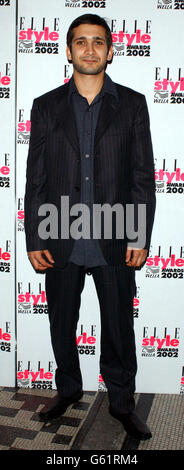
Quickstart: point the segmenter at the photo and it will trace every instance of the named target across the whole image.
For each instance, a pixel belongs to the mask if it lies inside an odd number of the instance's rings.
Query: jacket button
[[[76,186],[74,187],[76,191],[80,191],[80,187],[78,186]]]

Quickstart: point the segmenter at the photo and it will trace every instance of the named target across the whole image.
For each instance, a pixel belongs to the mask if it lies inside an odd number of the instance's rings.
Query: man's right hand
[[[54,263],[54,261],[50,252],[48,251],[50,250],[39,250],[37,251],[29,251],[28,253],[28,257],[31,263],[35,270],[39,270],[42,271],[48,268],[52,268]]]

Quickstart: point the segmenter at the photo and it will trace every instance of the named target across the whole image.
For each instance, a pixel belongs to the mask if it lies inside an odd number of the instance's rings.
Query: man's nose
[[[86,49],[89,54],[92,54],[94,51],[94,44],[92,42],[90,43],[91,42],[87,43]]]

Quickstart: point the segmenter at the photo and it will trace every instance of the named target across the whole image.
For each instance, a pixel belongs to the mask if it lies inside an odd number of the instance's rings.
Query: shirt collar
[[[109,76],[105,73],[104,76],[104,82],[102,88],[100,92],[101,96],[103,96],[107,93],[113,95],[118,101],[118,97],[116,88],[115,84]],[[71,95],[74,93],[78,93],[77,87],[76,87],[73,75],[72,76],[69,82],[69,86],[68,101],[70,104]]]

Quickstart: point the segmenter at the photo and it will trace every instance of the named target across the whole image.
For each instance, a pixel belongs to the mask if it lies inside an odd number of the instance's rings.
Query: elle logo
[[[140,44],[141,42],[144,44],[146,44],[150,42],[151,40],[151,36],[148,34],[142,34],[141,30],[139,29],[136,31],[137,32],[132,34],[126,33],[123,31],[119,31],[119,33],[117,34],[112,33],[112,38],[113,42],[118,42],[118,41],[122,43],[124,42],[124,38],[126,39],[127,43],[128,46],[132,45],[133,42],[137,43],[135,44]]]
[[[44,368],[40,368],[40,370],[36,372],[30,371],[27,369],[26,369],[23,371],[19,371],[17,374],[17,378],[20,379],[28,379],[31,375],[31,381],[35,381],[39,378],[40,380],[47,379],[45,380],[50,380],[53,378],[53,374],[50,372],[45,372]]]
[[[5,176],[6,174],[7,176],[10,172],[10,168],[9,170],[8,166],[2,166],[0,169],[0,173]]]
[[[33,37],[37,40],[34,42],[39,43],[41,40],[46,41],[54,41],[58,40],[59,36],[59,34],[55,31],[51,32],[49,31],[49,27],[44,27],[44,30],[39,32],[34,30],[30,28],[27,28],[27,32],[23,30],[19,32],[19,39],[22,40],[26,40],[24,39],[31,40]]]
[[[177,347],[179,344],[179,340],[177,339],[171,339],[170,335],[166,335],[166,338],[161,339],[157,338],[153,337],[155,336],[150,336],[150,338],[144,338],[142,342],[142,346],[154,346],[156,341],[157,344],[156,345],[159,349],[163,347],[163,345],[167,347]]]
[[[0,328],[0,340],[9,341],[10,341],[11,337],[12,336],[8,333],[2,333],[2,328]]]
[[[5,65],[5,69],[4,76],[2,76],[2,72],[0,72],[0,84],[5,86],[9,85],[11,80],[10,75],[10,73],[11,63],[6,63]]]
[[[5,262],[6,261],[10,259],[10,253],[6,252],[2,252],[2,248],[0,248],[0,261],[2,258]]]
[[[0,84],[4,85],[5,86],[9,85],[11,80],[10,77],[6,76],[8,75],[2,76],[1,71],[0,73]]]
[[[87,337],[87,333],[85,331],[83,334],[78,336],[77,338],[76,336],[76,339],[77,347],[80,343],[85,344],[94,344],[96,342],[96,338],[95,338],[92,336]]]

